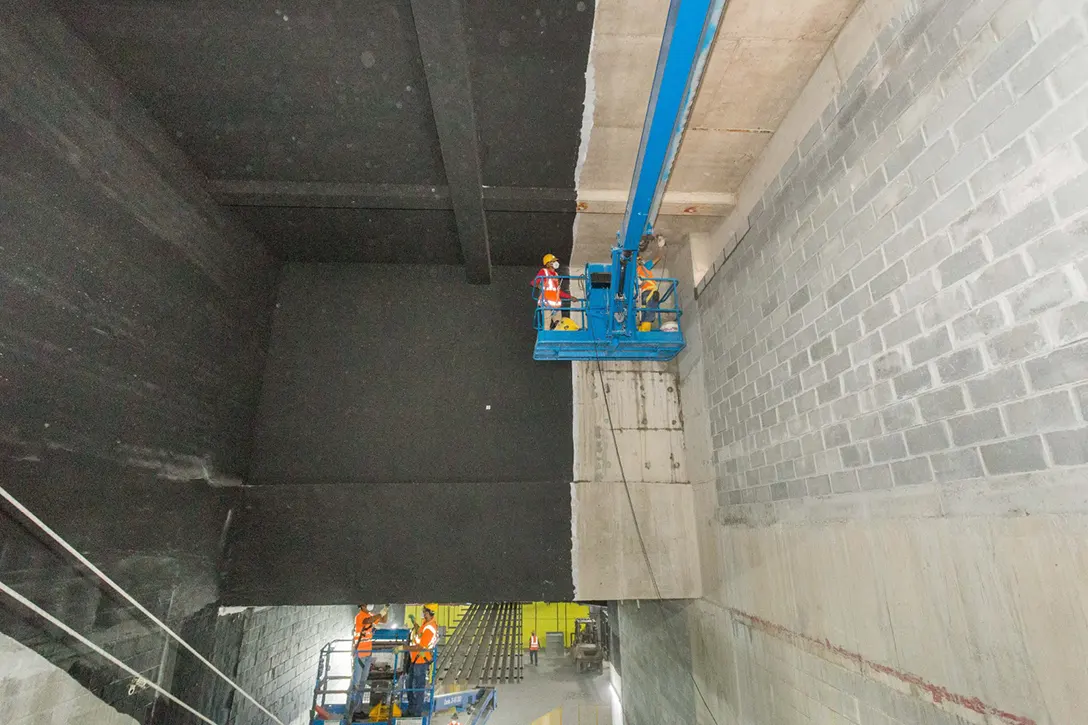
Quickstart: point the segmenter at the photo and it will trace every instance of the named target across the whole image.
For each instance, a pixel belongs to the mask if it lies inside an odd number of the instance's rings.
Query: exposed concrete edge
[[[878,492],[871,491],[751,504],[739,504],[720,507],[715,515],[718,523],[725,526],[762,527],[778,524],[808,525],[834,522],[894,519],[998,517],[1022,517],[1053,514],[1088,513],[1088,490],[1084,485],[1084,472],[1073,469],[1022,474],[957,482],[953,485],[927,484]]]
[[[130,716],[120,712],[99,698],[67,673],[33,650],[0,632],[0,691],[6,694],[0,705],[0,720],[7,722],[85,722],[100,725],[137,725],[137,721]]]
[[[692,250],[694,279],[700,290],[716,269],[720,267],[744,237],[749,227],[749,215],[768,190],[779,182],[779,172],[815,122],[819,123],[821,115],[844,85],[888,21],[898,15],[909,0],[862,0],[847,20],[771,139],[743,181],[736,195],[736,208],[711,235],[708,244]]]

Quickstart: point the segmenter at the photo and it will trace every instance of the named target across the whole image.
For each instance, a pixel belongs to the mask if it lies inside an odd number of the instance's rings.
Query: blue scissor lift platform
[[[436,664],[439,652],[436,646],[424,692],[423,716],[410,717],[399,714],[407,711],[409,695],[405,665],[407,653],[404,649],[410,641],[410,629],[376,629],[372,645],[372,666],[366,687],[363,708],[367,714],[360,713],[348,722],[358,725],[444,725],[445,721],[435,715],[457,707],[470,713],[465,725],[485,725],[497,706],[496,692],[494,688],[483,687],[447,693],[435,693]],[[352,685],[353,641],[348,638],[327,643],[320,652],[317,675],[310,717],[310,725],[341,725],[344,721],[347,698]],[[385,705],[373,720],[368,717],[378,703]]]

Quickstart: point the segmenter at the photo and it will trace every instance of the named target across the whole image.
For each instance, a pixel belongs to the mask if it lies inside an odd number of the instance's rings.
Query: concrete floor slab
[[[557,709],[561,712],[561,722],[565,725],[609,725],[612,703],[607,665],[604,672],[577,672],[571,659],[567,654],[555,655],[542,650],[537,667],[526,663],[524,680],[521,684],[496,686],[498,707],[487,725],[529,725],[535,720]]]

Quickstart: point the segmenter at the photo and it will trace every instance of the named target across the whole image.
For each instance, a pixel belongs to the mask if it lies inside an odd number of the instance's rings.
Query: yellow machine
[[[381,722],[390,720],[392,718],[398,718],[402,716],[402,712],[399,706],[394,703],[392,707],[392,715],[389,714],[389,707],[386,703],[382,702],[374,706],[369,712],[368,717],[371,721]]]

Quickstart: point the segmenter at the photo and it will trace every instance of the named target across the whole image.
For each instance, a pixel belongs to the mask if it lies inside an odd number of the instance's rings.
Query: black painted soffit
[[[222,205],[233,206],[430,210],[454,210],[449,187],[424,185],[228,180],[212,180],[208,182],[209,193]],[[482,187],[481,199],[484,211],[523,212],[559,212],[568,213],[576,211],[576,192],[572,189],[529,187]]]
[[[491,278],[491,259],[482,191],[483,186],[476,118],[472,96],[467,37],[460,0],[411,0],[412,12],[425,72],[429,95],[439,139],[442,158],[469,283],[488,284]]]

